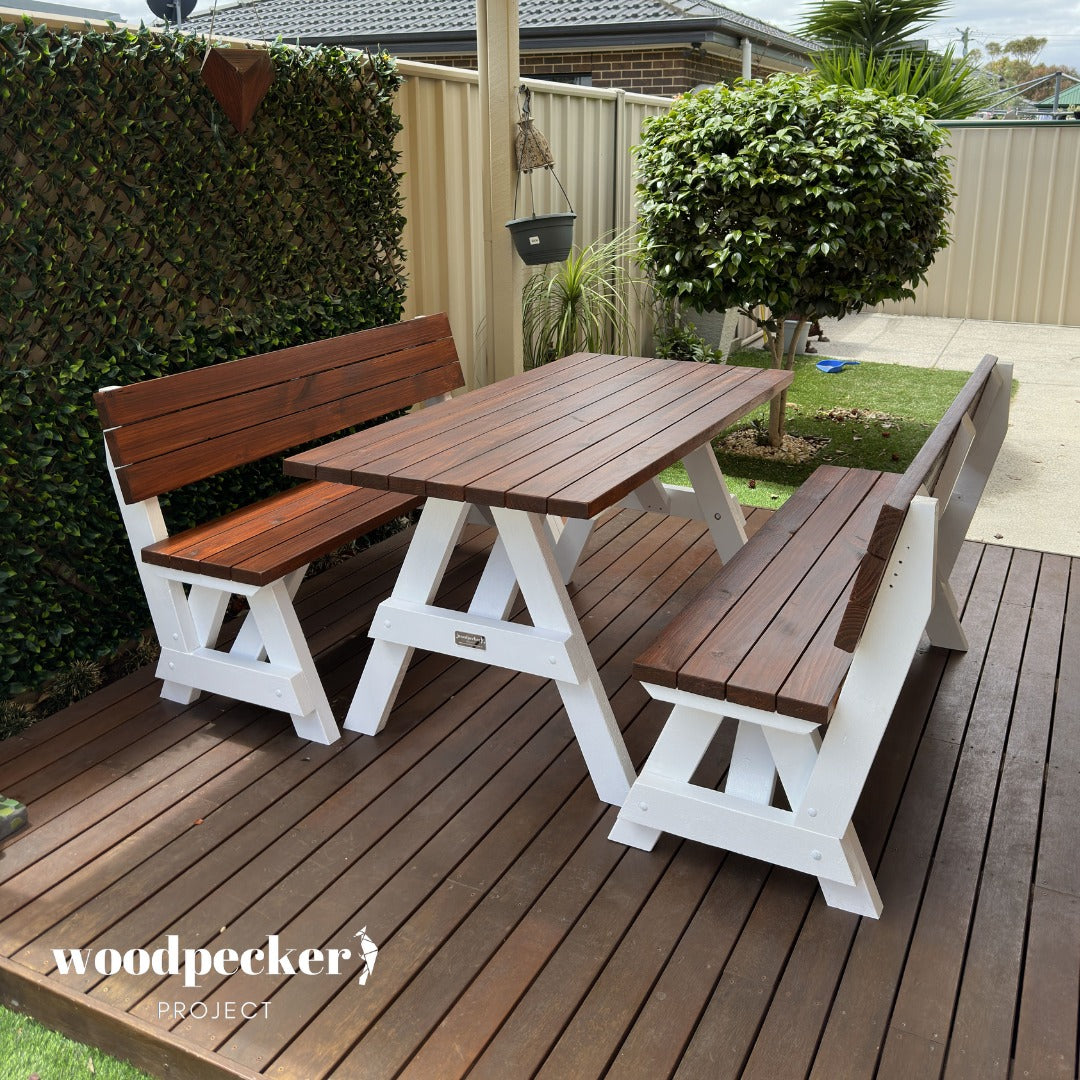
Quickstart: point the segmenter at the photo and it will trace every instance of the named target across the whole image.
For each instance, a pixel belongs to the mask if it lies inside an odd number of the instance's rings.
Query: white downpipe
[[[742,78],[749,80],[752,76],[752,46],[749,37],[745,37],[741,40],[742,58]]]

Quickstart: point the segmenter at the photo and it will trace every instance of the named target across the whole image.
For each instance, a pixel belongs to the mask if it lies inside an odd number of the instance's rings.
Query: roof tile
[[[369,38],[373,44],[403,34],[467,31],[475,29],[475,0],[425,0],[415,5],[397,0],[241,0],[237,3],[218,6],[216,12],[197,15],[188,20],[202,28],[213,18],[215,33],[257,39],[330,38],[344,36]],[[521,27],[569,27],[602,24],[610,25],[720,18],[799,48],[805,47],[805,40],[709,0],[520,0],[519,16]]]

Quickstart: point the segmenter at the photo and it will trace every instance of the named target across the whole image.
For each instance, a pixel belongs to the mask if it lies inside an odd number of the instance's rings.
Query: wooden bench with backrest
[[[648,849],[662,831],[673,833],[816,875],[828,904],[877,918],[882,905],[851,818],[924,629],[931,644],[961,651],[967,647],[948,579],[1007,428],[1012,367],[986,356],[903,475],[829,466],[819,467],[636,661],[635,673],[654,698],[673,704],[671,715],[620,813],[611,838]],[[731,761],[722,791],[690,782],[724,717],[737,722]],[[787,805],[775,797],[778,777]]]
[[[187,704],[205,690],[290,713],[298,736],[328,744],[339,732],[292,604],[309,562],[416,508],[416,497],[334,483],[307,482],[175,535],[169,535],[157,497],[196,481],[451,393],[464,383],[447,316],[438,314],[101,391],[94,396],[105,433],[106,460],[162,651],[157,673],[164,681],[162,697]],[[245,596],[249,612],[227,652],[216,644],[230,596]]]

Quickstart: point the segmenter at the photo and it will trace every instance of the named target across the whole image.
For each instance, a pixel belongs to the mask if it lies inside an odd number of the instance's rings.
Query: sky
[[[940,49],[953,42],[959,51],[962,31],[968,28],[970,46],[984,48],[987,41],[1002,43],[1029,35],[1048,38],[1048,43],[1036,61],[1052,66],[1067,65],[1080,71],[1080,0],[1053,0],[1031,7],[1013,0],[955,0],[945,18],[937,21],[928,33],[931,46]],[[733,9],[787,29],[796,27],[806,4],[803,0],[719,0]],[[153,21],[145,0],[81,0],[82,3],[116,11],[125,19]],[[210,10],[213,4],[205,1],[198,4],[196,11]],[[77,4],[80,0],[58,0]]]
[[[1003,44],[1010,40],[1028,36],[1045,37],[1049,41],[1035,61],[1052,66],[1066,65],[1080,70],[1080,0],[1052,0],[1030,7],[1015,0],[954,0],[943,18],[935,22],[926,34],[932,48],[941,49],[952,43],[960,53],[962,31],[969,30],[969,46],[985,49],[987,41]],[[794,28],[801,20],[803,10],[813,5],[803,0],[717,0],[738,11],[788,29]]]

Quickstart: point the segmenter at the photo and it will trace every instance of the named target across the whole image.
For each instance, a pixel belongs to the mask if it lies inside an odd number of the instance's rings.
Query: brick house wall
[[[732,81],[741,75],[741,60],[709,55],[704,50],[687,48],[650,48],[584,52],[520,53],[520,71],[522,76],[540,78],[559,76],[589,76],[591,86],[622,89],[636,93],[671,96],[691,90],[698,85]],[[414,60],[462,68],[476,68],[476,55],[410,56]],[[771,74],[770,70],[753,65],[753,77],[764,78]]]

